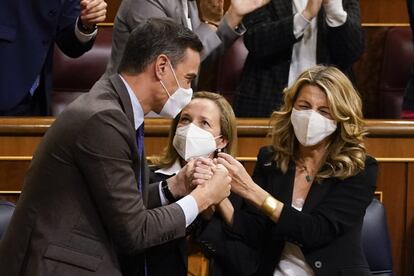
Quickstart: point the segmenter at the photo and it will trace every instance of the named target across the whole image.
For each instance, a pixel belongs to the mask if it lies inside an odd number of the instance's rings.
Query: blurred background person
[[[121,56],[131,31],[146,19],[151,17],[170,18],[176,22],[187,27],[197,34],[201,41],[204,47],[201,58],[203,62],[201,68],[202,72],[206,72],[200,77],[210,79],[215,74],[211,74],[217,61],[217,57],[239,37],[244,34],[245,29],[241,22],[244,16],[248,13],[268,3],[271,0],[232,0],[230,6],[223,16],[224,0],[204,0],[199,2],[200,8],[203,9],[203,18],[198,9],[197,2],[193,0],[123,0],[119,8],[114,21],[114,25],[111,56],[104,76],[107,76],[117,71]],[[205,80],[206,85],[211,81]]]
[[[234,108],[237,117],[267,117],[282,104],[282,92],[284,88],[293,84],[299,74],[305,70],[317,64],[333,64],[349,75],[351,71],[352,64],[359,58],[363,51],[363,41],[361,31],[359,0],[296,0],[292,1],[280,0],[273,0],[268,5],[249,14],[243,21],[247,29],[244,39],[245,44],[249,52],[243,70],[238,90],[235,96]]]
[[[52,70],[53,50],[55,42],[66,55],[73,58],[81,56],[85,52],[91,49],[97,32],[96,24],[104,21],[106,17],[106,9],[107,5],[104,0],[82,0],[78,1],[68,0],[36,1],[10,0],[2,0],[0,12],[0,68],[0,115],[7,116],[32,115],[49,115],[50,93],[52,89]]]
[[[218,163],[224,165],[229,171],[232,178],[232,191],[244,198],[248,204],[244,205],[241,211],[229,209],[228,223],[232,226],[232,230],[242,236],[246,244],[259,252],[258,258],[249,260],[240,258],[239,262],[248,262],[256,271],[256,275],[371,275],[361,245],[361,228],[366,208],[372,201],[376,185],[377,161],[366,154],[363,139],[365,134],[360,99],[352,84],[342,72],[333,67],[316,66],[302,73],[294,84],[284,91],[284,103],[279,111],[274,112],[272,116],[273,127],[271,133],[272,145],[260,149],[252,179],[241,164],[228,154],[218,153]]]

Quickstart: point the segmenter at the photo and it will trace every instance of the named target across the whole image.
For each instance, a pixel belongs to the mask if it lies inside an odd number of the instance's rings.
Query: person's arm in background
[[[55,41],[61,50],[67,55],[74,58],[80,56],[84,53],[92,48],[97,31],[96,24],[104,21],[106,17],[106,9],[107,5],[104,0],[71,0],[63,2],[64,3],[57,28],[57,32]]]
[[[286,56],[286,52],[291,50],[293,46],[301,37],[296,38],[294,32],[295,21],[291,3],[287,4],[283,1],[279,0],[274,0],[269,4],[251,13],[244,18],[243,22],[247,29],[247,30],[244,36],[244,43],[249,52],[249,55],[258,59],[264,59],[276,56]]]
[[[200,19],[200,24],[194,26],[193,31],[198,35],[204,46],[204,49],[202,53],[202,61],[214,53],[212,52],[220,52],[231,46],[234,41],[245,33],[246,29],[242,23],[242,21],[245,15],[252,12],[257,9],[262,7],[267,4],[271,0],[262,0],[258,1],[250,0],[232,0],[229,8],[216,26],[212,25],[217,23],[217,18],[213,18],[216,20],[210,20],[208,11],[214,7],[223,9],[223,0],[205,0],[200,2],[200,6],[201,12],[198,12],[199,17],[202,13],[203,17],[198,19]],[[189,5],[194,5],[195,10],[197,8],[195,2],[189,4]]]
[[[322,4],[326,14],[326,18],[328,41],[328,50],[330,53],[331,63],[336,65],[340,68],[343,69],[349,68],[354,62],[358,60],[362,53],[364,48],[363,37],[361,28],[359,0],[323,0],[323,4]]]

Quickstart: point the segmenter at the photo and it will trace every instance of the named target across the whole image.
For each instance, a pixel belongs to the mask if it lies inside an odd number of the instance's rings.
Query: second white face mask
[[[175,71],[170,63],[168,63],[178,86],[177,90],[171,95],[170,94],[165,86],[160,79],[160,83],[166,92],[169,97],[167,101],[164,105],[159,115],[162,117],[175,118],[178,114],[191,100],[193,92],[192,88],[185,89],[180,85],[176,75]]]
[[[312,146],[317,144],[330,135],[335,131],[337,127],[337,123],[333,120],[328,119],[317,112],[313,110],[298,110],[293,108],[291,115],[291,121],[294,129],[295,135],[301,144],[305,146]]]
[[[216,150],[216,143],[215,139],[211,133],[198,127],[192,123],[185,126],[177,127],[175,135],[173,141],[173,145],[177,152],[183,159],[187,161],[192,158],[207,157]]]

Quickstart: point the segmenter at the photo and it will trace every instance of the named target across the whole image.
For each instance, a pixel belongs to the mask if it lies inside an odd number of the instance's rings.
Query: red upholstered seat
[[[58,47],[55,47],[54,56],[53,79],[53,91],[51,99],[52,109],[52,115],[55,116],[62,112],[67,105],[83,93],[88,92],[93,85],[101,76],[104,72],[110,56],[112,39],[112,27],[100,27],[93,48],[89,51],[80,57],[75,59],[68,57],[61,52]]]
[[[221,94],[232,104],[233,97],[236,91],[248,52],[241,37],[234,42],[232,46],[228,49],[226,51],[220,60],[219,65],[217,80],[217,91]]]
[[[401,112],[402,102],[405,90],[409,77],[411,67],[414,61],[414,53],[411,29],[408,27],[394,27],[389,29],[386,35],[384,53],[384,57],[380,81],[378,98],[377,113],[380,118],[399,118]]]

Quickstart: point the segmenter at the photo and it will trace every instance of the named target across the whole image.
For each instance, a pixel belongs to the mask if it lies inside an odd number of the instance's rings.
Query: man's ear
[[[156,58],[155,63],[154,69],[155,71],[155,75],[158,80],[162,80],[164,77],[168,69],[167,67],[169,67],[168,62],[169,64],[169,60],[167,56],[163,54],[161,54]]]

